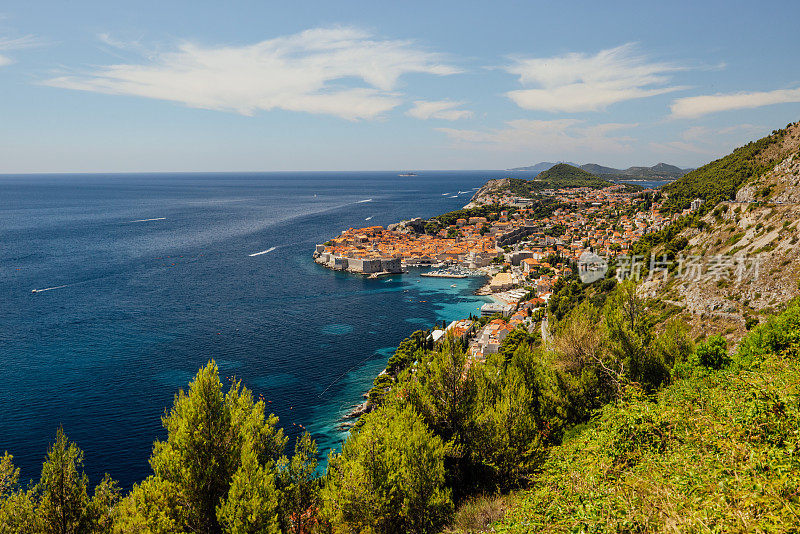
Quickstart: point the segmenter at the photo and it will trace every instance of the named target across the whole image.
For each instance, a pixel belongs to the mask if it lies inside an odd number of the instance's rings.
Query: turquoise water
[[[409,317],[396,319],[401,329],[405,328],[409,334],[414,330],[430,328],[433,324],[467,317],[471,314],[477,315],[482,304],[491,301],[490,297],[473,295],[475,291],[486,281],[482,278],[451,279],[424,277],[418,276],[421,270],[413,269],[407,274],[384,280],[386,284],[390,284],[393,291],[400,291],[408,303],[429,304],[434,317]],[[340,428],[343,417],[356,406],[364,401],[363,394],[370,388],[375,377],[385,368],[385,364],[396,348],[396,345],[376,348],[364,361],[358,363],[337,378],[334,385],[338,387],[340,392],[335,400],[318,406],[312,419],[316,421],[306,427],[314,436],[326,436],[321,442],[317,437],[321,450],[338,449],[337,443],[345,439],[348,433]],[[378,332],[374,330],[370,333],[378,338]],[[348,325],[331,325],[341,327]]]

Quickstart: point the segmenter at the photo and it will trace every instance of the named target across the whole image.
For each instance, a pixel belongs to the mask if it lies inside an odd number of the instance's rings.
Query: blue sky
[[[253,171],[288,170],[499,169],[545,161],[567,160],[623,167],[663,161],[683,166],[697,166],[800,118],[800,39],[797,32],[800,2],[413,2],[177,2],[43,2],[32,0],[0,4],[0,172]]]

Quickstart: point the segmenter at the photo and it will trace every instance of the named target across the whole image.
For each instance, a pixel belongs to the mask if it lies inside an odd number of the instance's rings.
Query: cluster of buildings
[[[490,321],[482,328],[476,331],[475,335],[468,342],[468,353],[473,360],[483,362],[488,355],[497,353],[506,337],[517,328],[523,328],[530,333],[536,328],[538,323],[533,318],[535,312],[544,306],[545,300],[537,297],[511,305],[508,313],[502,313],[503,317],[499,317]]]
[[[502,315],[481,326],[479,321],[475,319],[461,319],[450,323],[446,328],[433,330],[430,335],[433,342],[439,342],[447,336],[451,336],[455,339],[466,343],[468,353],[474,361],[484,361],[489,354],[497,353],[506,336],[516,329],[522,327],[529,331],[533,330],[537,324],[533,319],[534,312],[544,306],[545,300],[538,298],[534,298],[526,301],[502,305],[504,311],[496,311],[490,315]]]
[[[498,197],[481,197],[484,203],[510,206],[507,210],[499,210],[487,218],[479,216],[461,218],[433,233],[424,231],[428,221],[415,220],[384,227],[350,228],[315,249],[315,261],[330,268],[366,274],[397,273],[414,266],[447,265],[480,270],[491,278],[481,292],[493,295],[495,302],[483,305],[480,317],[496,317],[489,322],[465,319],[451,323],[447,328],[433,331],[431,335],[436,342],[448,334],[464,340],[473,359],[481,361],[489,354],[497,352],[506,336],[516,328],[535,329],[534,312],[546,304],[559,278],[573,274],[571,264],[588,252],[608,258],[629,253],[633,244],[645,234],[665,227],[679,215],[667,216],[662,214],[657,203],[645,203],[641,193],[629,193],[620,185],[601,189],[575,188],[543,191],[558,200],[560,207],[546,217],[537,217],[529,199],[509,198],[505,192],[490,193]]]
[[[396,273],[407,267],[441,264],[459,265],[472,269],[486,267],[500,259],[506,260],[516,267],[524,260],[535,260],[523,263],[522,270],[538,266],[537,262],[553,254],[577,260],[588,248],[601,255],[610,256],[627,252],[632,244],[645,234],[665,227],[674,219],[661,214],[655,206],[647,210],[635,209],[642,199],[638,194],[625,192],[624,186],[613,186],[603,189],[575,188],[550,191],[565,207],[557,209],[550,217],[534,218],[533,210],[522,207],[496,213],[492,220],[479,216],[459,219],[432,235],[402,224],[385,227],[349,228],[328,242],[316,247],[315,260],[326,267],[360,273]],[[498,282],[500,291],[512,281]],[[508,247],[513,248],[513,253],[507,257]],[[499,197],[491,201],[503,201]]]

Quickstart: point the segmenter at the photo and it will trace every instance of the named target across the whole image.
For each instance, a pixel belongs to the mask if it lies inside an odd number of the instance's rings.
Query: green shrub
[[[449,520],[452,509],[451,492],[445,485],[445,444],[427,428],[421,417],[410,408],[393,405],[386,405],[367,415],[365,424],[346,441],[340,454],[330,455],[327,479],[322,492],[323,516],[329,522],[334,532],[367,532],[389,534],[407,532],[423,533],[436,532]]]
[[[762,358],[769,353],[780,354],[796,357],[800,354],[800,302],[796,298],[781,315],[772,317],[752,330],[750,334],[742,341],[737,352],[737,361],[744,366],[757,365]]]
[[[670,439],[672,425],[657,409],[656,405],[646,402],[620,406],[610,410],[610,419],[612,426],[610,430],[611,436],[609,447],[609,453],[615,467],[622,468],[631,467],[637,464],[642,456],[651,453],[664,454]]]
[[[696,350],[697,360],[700,365],[713,369],[719,369],[723,367],[728,360],[727,349],[727,342],[721,335],[712,335],[699,345]]]
[[[495,522],[501,520],[506,511],[507,505],[505,498],[500,495],[479,495],[468,499],[461,503],[455,513],[453,521],[450,528],[444,532],[479,532],[488,530],[490,525]]]

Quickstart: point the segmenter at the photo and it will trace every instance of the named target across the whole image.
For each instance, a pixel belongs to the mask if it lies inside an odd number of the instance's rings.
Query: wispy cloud
[[[466,103],[464,102],[443,100],[445,101],[427,101],[419,100],[414,102],[414,106],[406,112],[407,115],[421,120],[436,119],[452,121],[469,118],[473,117],[473,112],[468,110],[458,108]]]
[[[698,154],[708,157],[717,156],[727,153],[736,145],[749,139],[763,135],[768,127],[745,123],[721,128],[711,128],[704,126],[693,126],[681,132],[679,139],[661,143],[651,142],[650,147],[655,151],[672,155]]]
[[[49,86],[119,95],[131,95],[182,103],[191,107],[239,113],[245,115],[276,109],[333,115],[351,120],[376,118],[400,104],[403,100],[397,90],[400,77],[411,72],[443,76],[461,72],[441,54],[425,51],[411,41],[379,39],[368,32],[354,28],[342,27],[313,29],[244,46],[205,46],[187,42],[178,46],[177,50],[154,54],[137,65],[131,63],[108,65],[84,74],[76,73],[55,77],[44,82]],[[116,42],[103,35],[105,45]]]
[[[612,134],[621,130],[633,128],[636,124],[607,123],[595,125],[588,125],[583,121],[575,119],[559,119],[557,120],[514,120],[507,122],[503,128],[487,130],[476,130],[445,128],[436,128],[451,138],[456,148],[513,151],[527,151],[561,159],[576,156],[586,159],[585,152],[594,153],[624,152],[631,149],[632,137]]]
[[[643,55],[637,53],[635,44],[629,43],[614,48],[603,50],[594,55],[576,53],[544,58],[515,58],[511,64],[505,67],[507,71],[518,76],[521,84],[530,88],[511,91],[505,94],[519,106],[525,109],[553,112],[574,112],[597,111],[619,102],[635,99],[650,97],[678,90],[684,87],[666,85],[670,80],[670,73],[684,68],[669,63],[653,62]]]
[[[671,106],[671,117],[676,118],[695,118],[714,113],[725,111],[755,108],[775,104],[800,102],[800,88],[794,89],[785,89],[762,92],[743,92],[728,94],[705,95],[681,98],[674,100]]]
[[[42,41],[33,35],[29,35],[17,38],[0,38],[0,52],[16,50],[38,46],[42,45]],[[0,53],[0,66],[5,66],[14,63],[14,60],[10,57],[4,54]]]

